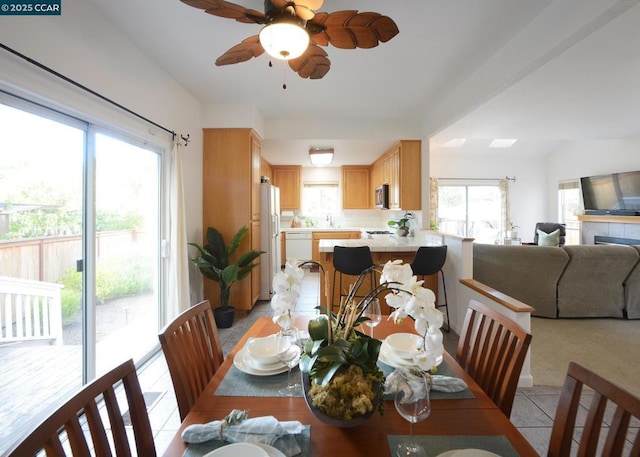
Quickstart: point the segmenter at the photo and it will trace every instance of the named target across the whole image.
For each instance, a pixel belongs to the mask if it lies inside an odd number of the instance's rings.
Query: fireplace
[[[596,235],[594,238],[594,244],[598,244],[631,245],[640,245],[640,239],[636,239],[617,237],[606,236],[602,236]]]

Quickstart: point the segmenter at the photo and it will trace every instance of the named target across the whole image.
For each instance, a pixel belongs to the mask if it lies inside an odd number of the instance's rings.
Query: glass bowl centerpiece
[[[435,367],[444,350],[440,328],[443,323],[443,315],[435,306],[435,295],[413,276],[410,265],[397,261],[390,261],[382,267],[377,265],[363,272],[356,280],[346,298],[342,300],[337,313],[319,307],[322,314],[308,322],[309,339],[304,346],[300,361],[304,392],[309,408],[320,420],[341,427],[356,426],[368,420],[377,410],[383,413],[384,374],[377,364],[382,341],[371,337],[361,330],[361,325],[369,319],[363,315],[371,302],[384,292],[386,301],[394,310],[390,316],[396,323],[409,316],[415,320],[415,330],[424,337],[424,344],[412,354],[414,362],[425,371]],[[276,294],[272,300],[272,306],[275,312],[274,321],[282,326],[293,321],[292,291],[298,291],[303,275],[300,267],[308,262],[297,266],[292,260],[274,281]],[[363,297],[356,297],[356,292],[373,268],[380,273],[380,283]]]

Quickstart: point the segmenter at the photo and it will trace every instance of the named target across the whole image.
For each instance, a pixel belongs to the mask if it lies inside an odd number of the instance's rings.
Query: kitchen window
[[[339,188],[338,183],[304,183],[303,187],[302,206],[302,214],[307,217],[314,219],[317,223],[326,222],[327,218],[331,220],[338,212],[340,208],[338,202]]]

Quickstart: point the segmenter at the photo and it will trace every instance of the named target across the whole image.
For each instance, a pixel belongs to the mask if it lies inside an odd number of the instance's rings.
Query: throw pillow
[[[559,246],[559,228],[548,234],[538,229],[537,231],[538,237],[538,246]]]

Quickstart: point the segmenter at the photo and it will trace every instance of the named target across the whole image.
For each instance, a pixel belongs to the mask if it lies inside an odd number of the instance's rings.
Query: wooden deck
[[[29,429],[30,418],[41,416],[42,412],[49,410],[70,392],[81,386],[82,363],[80,346],[41,345],[35,346],[3,345],[0,350],[0,443],[11,442],[19,437],[20,432]]]

